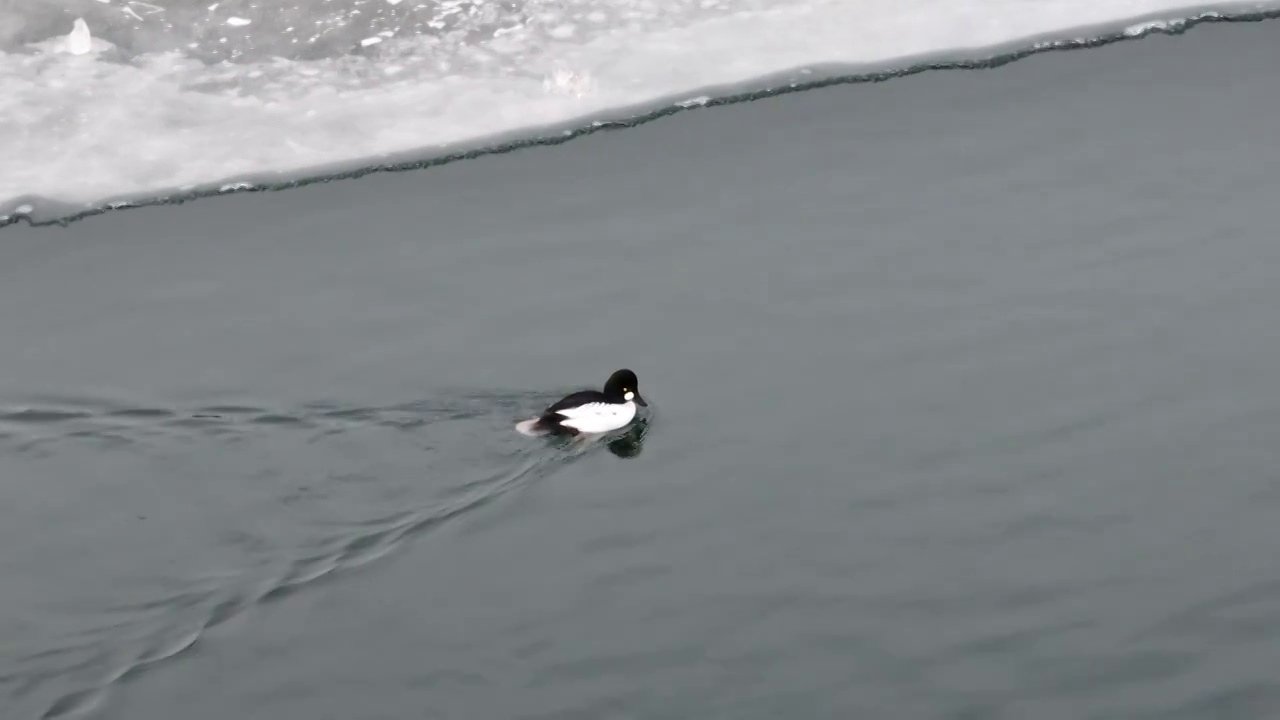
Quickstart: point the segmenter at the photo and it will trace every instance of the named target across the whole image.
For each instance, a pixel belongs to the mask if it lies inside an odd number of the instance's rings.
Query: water
[[[916,718],[1265,718],[1280,710],[1280,580],[1276,565],[1280,404],[1273,389],[1280,260],[1274,202],[1280,190],[1280,154],[1271,138],[1280,96],[1280,24],[1262,21],[1029,58],[992,71],[930,73],[681,114],[635,128],[416,172],[110,213],[58,228],[6,227],[0,242],[0,713],[6,718],[458,718],[877,717]],[[596,384],[621,365],[634,367],[652,411],[647,424],[613,445],[568,452],[517,436],[511,425],[572,386]]]
[[[4,0],[0,8],[0,171],[0,223],[19,217],[54,219],[103,206],[290,181],[299,177],[444,155],[455,150],[557,134],[605,119],[625,119],[657,107],[724,95],[743,88],[782,87],[845,72],[914,66],[926,59],[995,56],[1045,43],[1076,42],[1178,26],[1186,18],[1280,11],[1280,1],[1190,3],[1182,0],[925,0],[883,2],[835,0],[527,0],[501,3],[478,0],[329,0],[294,4],[259,0],[144,2],[137,0]]]

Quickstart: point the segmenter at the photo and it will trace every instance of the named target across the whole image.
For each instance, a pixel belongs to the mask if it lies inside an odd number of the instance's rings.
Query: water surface
[[[1280,574],[1276,566],[1280,405],[1274,390],[1280,274],[1274,197],[1280,196],[1278,25],[1258,23],[1035,57],[990,72],[938,73],[682,114],[635,129],[413,173],[105,214],[64,228],[7,227],[0,238],[0,698],[6,718],[506,718],[1260,718],[1280,711]],[[571,455],[515,435],[510,426],[556,394],[632,366],[654,411],[644,437]]]

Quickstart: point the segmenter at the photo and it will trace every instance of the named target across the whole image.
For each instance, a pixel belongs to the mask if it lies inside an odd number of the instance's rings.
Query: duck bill
[[[636,404],[645,407],[649,407],[647,402],[640,394],[636,393],[633,399]]]

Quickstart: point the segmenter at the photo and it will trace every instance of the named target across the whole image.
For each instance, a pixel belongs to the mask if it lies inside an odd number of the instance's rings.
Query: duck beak
[[[636,404],[640,406],[648,407],[648,404],[639,393],[635,393],[633,399]]]

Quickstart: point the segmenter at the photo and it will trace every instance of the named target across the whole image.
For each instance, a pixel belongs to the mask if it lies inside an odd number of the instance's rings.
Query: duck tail
[[[528,437],[539,437],[547,434],[545,430],[539,426],[540,417],[534,418],[517,423],[515,427],[516,431]]]

